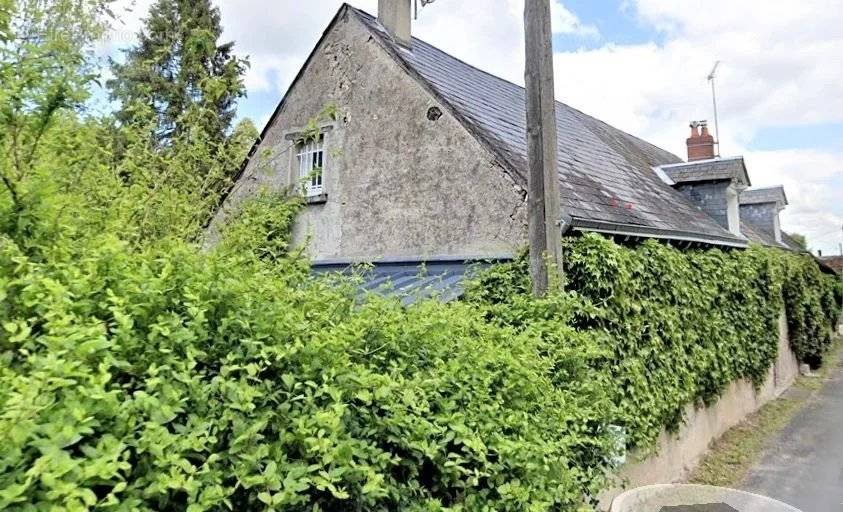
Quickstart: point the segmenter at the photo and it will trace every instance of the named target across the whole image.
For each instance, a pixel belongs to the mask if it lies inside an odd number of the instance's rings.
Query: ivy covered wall
[[[685,405],[696,402],[711,404],[732,381],[743,377],[760,386],[777,355],[778,320],[782,310],[786,312],[792,348],[800,359],[815,366],[821,364],[843,297],[840,280],[824,275],[810,257],[757,246],[744,251],[699,250],[683,251],[652,240],[630,248],[593,233],[566,241],[565,256],[566,290],[570,299],[566,306],[573,309],[571,324],[576,330],[592,334],[605,356],[592,362],[609,376],[610,392],[618,409],[618,421],[627,428],[631,446],[647,446],[653,442],[663,428],[676,429],[681,423]],[[537,320],[533,300],[524,299],[530,291],[526,258],[487,271],[469,290],[468,301],[489,306],[490,320],[524,329],[535,329]]]

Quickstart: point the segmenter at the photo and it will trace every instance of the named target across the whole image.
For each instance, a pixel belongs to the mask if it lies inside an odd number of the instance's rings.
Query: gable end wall
[[[294,239],[297,244],[307,243],[310,256],[316,260],[335,259],[376,260],[386,258],[489,256],[515,253],[527,240],[525,192],[508,177],[499,163],[442,105],[396,63],[358,19],[346,12],[326,34],[289,94],[216,220],[262,186],[277,190],[294,184],[295,153],[287,136],[302,128],[327,105],[335,105],[340,115],[326,135],[327,162],[324,180],[327,203],[306,206],[295,224]],[[436,121],[428,119],[429,108],[436,107],[443,113]],[[269,150],[270,158],[260,158]]]

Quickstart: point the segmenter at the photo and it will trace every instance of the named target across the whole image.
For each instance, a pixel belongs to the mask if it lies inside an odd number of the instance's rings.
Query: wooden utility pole
[[[552,38],[550,15],[550,0],[525,0],[524,16],[526,44],[526,65],[525,70],[528,173],[528,206],[530,267],[534,296],[544,296],[547,292],[550,280],[548,264],[554,266],[552,270],[562,275],[561,218],[559,179],[557,168],[557,134],[554,86]]]

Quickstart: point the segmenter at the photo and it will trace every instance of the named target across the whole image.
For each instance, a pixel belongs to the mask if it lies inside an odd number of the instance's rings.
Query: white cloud
[[[217,2],[221,10],[224,29],[224,39],[236,41],[235,49],[238,53],[249,55],[251,66],[246,75],[245,83],[250,93],[271,91],[284,92],[342,3],[335,0],[323,0],[306,2],[299,0],[224,0]],[[355,3],[368,10],[375,10],[377,0],[362,0]]]
[[[120,50],[136,42],[136,36],[142,26],[143,19],[151,6],[153,0],[115,0],[110,6],[114,16],[110,28],[103,36],[96,50],[98,54],[103,56],[114,55]]]
[[[414,35],[473,65],[516,83],[523,83],[525,51],[524,47],[523,0],[475,0],[468,2],[443,0],[422,10],[413,27]],[[583,23],[559,1],[551,3],[551,21],[553,34],[566,34],[592,39],[599,37],[599,32],[595,26]]]
[[[552,31],[557,34],[572,34],[582,36],[595,37],[599,37],[599,31],[594,25],[584,24],[579,20],[577,16],[560,3],[554,1],[551,5],[551,21]]]

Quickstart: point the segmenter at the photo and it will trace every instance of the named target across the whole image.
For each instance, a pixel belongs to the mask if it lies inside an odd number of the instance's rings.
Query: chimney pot
[[[698,126],[697,122],[692,122],[690,123],[691,133],[691,138],[695,138],[699,137],[699,133]]]
[[[390,35],[399,43],[407,47],[411,47],[411,0],[378,0],[378,19]]]
[[[691,123],[691,135],[686,141],[688,156],[688,161],[711,159],[715,157],[714,148],[714,140],[708,131],[706,121],[695,121]],[[701,127],[701,132],[697,129]]]

